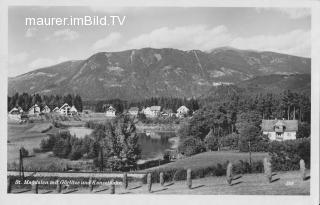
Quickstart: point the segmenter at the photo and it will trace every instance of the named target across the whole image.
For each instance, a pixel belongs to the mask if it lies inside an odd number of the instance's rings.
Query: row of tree
[[[23,94],[16,93],[16,94],[12,96],[8,96],[8,111],[15,107],[19,107],[19,106],[25,111],[27,111],[35,104],[39,105],[42,109],[46,104],[50,109],[54,109],[56,107],[61,107],[64,103],[68,103],[71,107],[73,105],[75,106],[77,110],[81,112],[83,108],[83,103],[80,95],[75,95],[69,94],[64,96],[58,95],[47,95],[33,94],[33,95],[26,93],[21,93]]]

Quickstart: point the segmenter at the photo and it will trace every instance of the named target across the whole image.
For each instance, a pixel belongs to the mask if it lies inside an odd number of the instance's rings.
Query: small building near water
[[[263,132],[264,135],[267,135],[270,140],[275,140],[279,141],[288,140],[292,140],[296,139],[296,134],[298,130],[298,120],[280,120],[274,119],[276,120],[262,120],[261,128]]]
[[[116,115],[116,110],[113,106],[109,106],[106,111],[106,116],[109,117],[115,117]]]

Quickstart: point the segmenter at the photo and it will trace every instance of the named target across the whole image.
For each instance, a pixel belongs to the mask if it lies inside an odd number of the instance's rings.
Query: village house
[[[15,107],[9,111],[8,116],[9,118],[13,120],[20,121],[21,119],[21,115],[23,112],[22,108],[20,107],[17,108]]]
[[[177,109],[177,117],[184,117],[188,115],[189,111],[189,109],[185,106],[184,105],[180,107]]]
[[[45,105],[41,112],[44,113],[50,113],[51,109],[46,105]]]
[[[38,115],[40,112],[40,107],[36,104],[34,105],[28,110],[28,114],[31,115]]]
[[[113,106],[109,106],[106,111],[106,116],[109,117],[115,117],[116,115],[116,110]]]
[[[71,107],[66,103],[61,107],[60,106],[59,112],[60,114],[65,115],[70,115],[71,114],[70,111]]]
[[[59,112],[59,108],[57,107],[56,107],[51,111],[56,113]]]
[[[151,118],[158,117],[160,115],[161,107],[162,106],[150,106],[152,107],[148,107],[144,109],[144,113],[146,116],[147,117]]]
[[[264,135],[267,135],[270,140],[275,140],[279,141],[288,140],[292,140],[296,139],[296,134],[298,130],[298,120],[280,120],[274,119],[276,120],[262,120],[262,122],[261,127]]]
[[[14,115],[21,115],[23,113],[23,109],[20,107],[17,108],[15,107],[9,111],[9,114]]]
[[[164,109],[162,113],[162,116],[167,117],[172,117],[174,114],[172,110],[173,109]]]
[[[78,113],[78,112],[74,105],[70,108],[70,111],[71,115],[77,115]]]
[[[137,116],[139,112],[139,108],[137,107],[131,107],[128,111],[128,113],[132,116],[136,117]]]

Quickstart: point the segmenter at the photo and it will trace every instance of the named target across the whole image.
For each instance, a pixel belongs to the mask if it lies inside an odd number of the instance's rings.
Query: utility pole
[[[248,143],[249,149],[249,157],[250,169],[250,173],[251,171],[252,166],[251,153],[251,141],[250,139]]]
[[[104,166],[103,161],[103,150],[101,146],[100,151],[100,169],[101,173],[103,170],[103,164]]]

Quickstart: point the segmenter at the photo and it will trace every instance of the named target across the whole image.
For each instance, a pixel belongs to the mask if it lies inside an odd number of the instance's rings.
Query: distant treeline
[[[143,99],[139,101],[129,101],[118,99],[104,100],[93,102],[95,101],[88,101],[84,102],[84,106],[86,109],[90,109],[95,111],[96,112],[103,112],[107,109],[109,105],[112,105],[117,111],[118,112],[123,112],[123,110],[128,109],[131,107],[136,107],[140,108],[154,106],[161,106],[162,109],[170,109],[174,112],[176,112],[179,107],[183,105],[190,109],[192,111],[198,110],[199,109],[199,105],[198,100],[193,98],[189,99],[184,98],[166,97],[151,97],[153,98]]]
[[[26,93],[21,93],[23,94],[16,93],[16,94],[12,96],[8,96],[8,111],[9,111],[15,107],[21,106],[20,107],[25,111],[27,111],[35,104],[39,105],[41,109],[46,105],[51,109],[53,109],[56,107],[60,107],[65,103],[69,103],[67,104],[71,106],[73,105],[75,106],[77,110],[81,112],[83,107],[82,105],[82,101],[81,97],[82,96],[69,94],[64,96],[58,95],[45,95],[33,94],[33,95]]]

